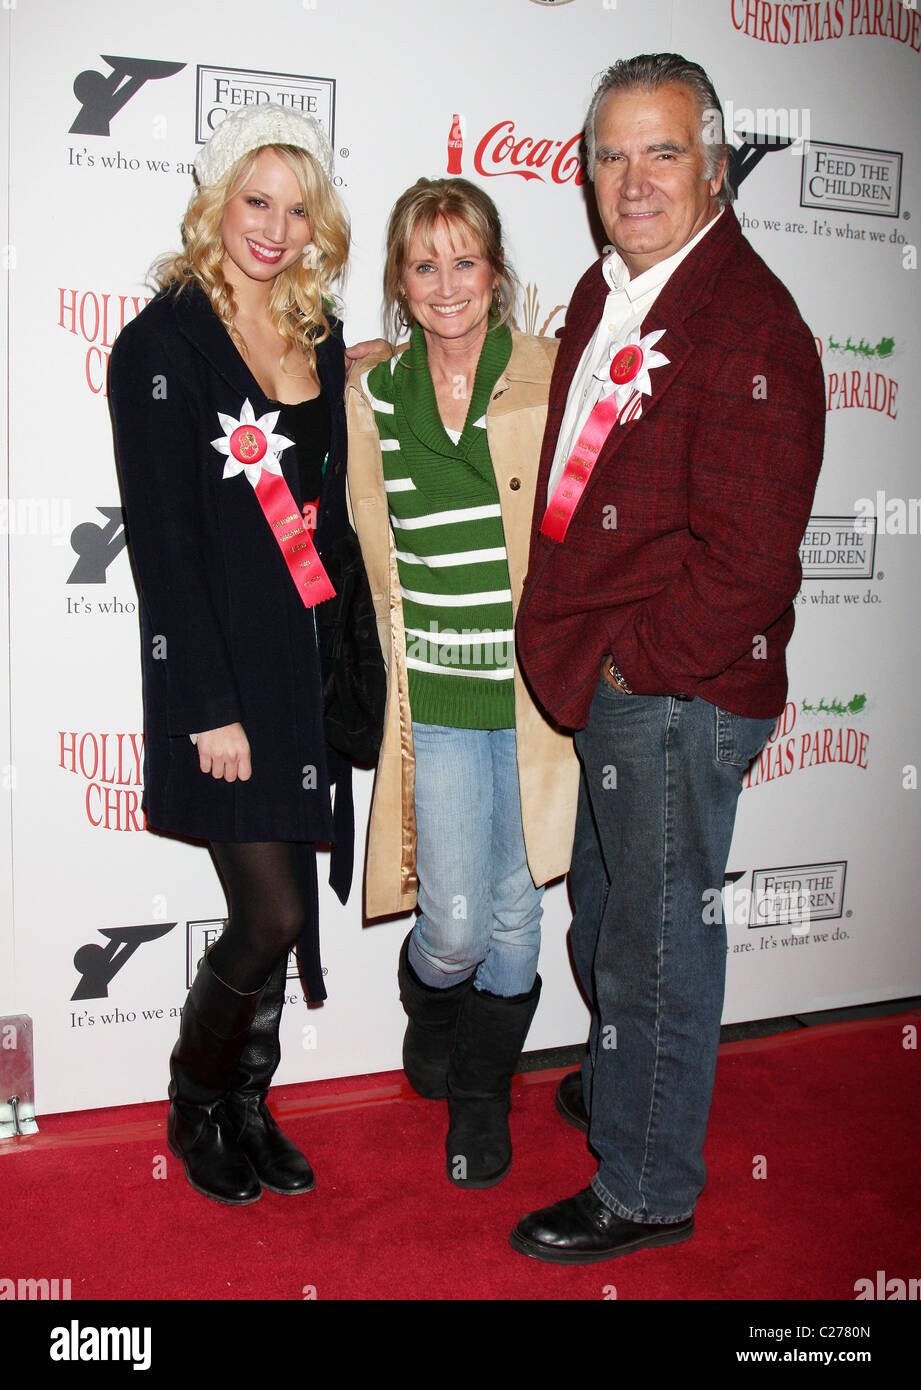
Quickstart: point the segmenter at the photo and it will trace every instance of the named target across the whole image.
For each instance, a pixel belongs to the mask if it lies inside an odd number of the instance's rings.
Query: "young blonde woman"
[[[140,592],[146,748],[146,813],[151,828],[208,842],[228,898],[229,924],[198,970],[183,1011],[180,1036],[172,1055],[168,1139],[196,1190],[225,1204],[248,1204],[268,1191],[306,1193],[316,1184],[308,1161],[276,1127],[264,1100],[280,1056],[278,1038],[289,950],[296,942],[302,979],[312,1001],[325,997],[319,954],[315,843],[339,839],[332,880],[340,888],[350,869],[349,828],[331,815],[330,784],[347,771],[325,742],[317,609],[332,591],[321,557],[347,526],[345,503],[344,353],[341,326],[333,314],[333,286],[345,267],[349,242],[347,218],[330,181],[332,151],[318,122],[275,104],[230,114],[197,156],[197,185],[183,223],[183,249],[156,268],[160,292],[118,338],[111,359],[110,393],[131,550]]]
[[[407,1077],[421,1096],[448,1099],[447,1176],[459,1186],[483,1188],[501,1181],[512,1163],[508,1123],[511,1078],[537,1005],[541,983],[537,974],[543,884],[569,869],[578,771],[570,738],[549,726],[530,699],[515,662],[513,623],[526,569],[536,478],[556,343],[514,332],[507,324],[515,281],[504,255],[499,214],[489,197],[466,179],[421,180],[399,198],[390,217],[384,285],[386,305],[411,341],[375,365],[369,355],[352,374],[347,394],[350,445],[349,492],[375,604],[388,676],[387,714],[371,815],[366,886],[368,916],[419,909],[399,959],[400,994],[409,1019],[403,1055]]]

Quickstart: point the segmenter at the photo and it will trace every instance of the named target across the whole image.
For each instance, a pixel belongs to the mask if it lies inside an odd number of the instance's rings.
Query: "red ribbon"
[[[298,593],[305,606],[309,608],[334,596],[335,590],[328,576],[291,492],[284,478],[263,470],[255,490],[256,496],[282,553]]]
[[[254,489],[257,500],[281,551],[299,596],[305,607],[310,608],[334,596],[335,591],[314,545],[311,534],[284,478],[263,468]],[[229,440],[230,453],[239,461],[248,464],[258,463],[268,451],[267,439],[259,426],[247,425],[235,430]]]
[[[618,404],[614,393],[596,404],[582,430],[551,498],[540,527],[540,532],[554,540],[562,542],[596,464],[599,452],[608,435],[621,416],[627,421],[640,398],[636,394],[621,408]]]

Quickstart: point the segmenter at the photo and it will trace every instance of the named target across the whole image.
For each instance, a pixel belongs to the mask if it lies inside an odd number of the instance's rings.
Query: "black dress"
[[[279,412],[279,423],[277,428],[294,442],[305,522],[311,531],[315,531],[320,497],[329,452],[331,431],[330,413],[325,394],[321,391],[316,398],[296,404],[271,403]]]

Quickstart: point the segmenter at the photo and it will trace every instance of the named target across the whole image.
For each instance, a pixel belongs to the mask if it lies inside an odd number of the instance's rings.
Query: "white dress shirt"
[[[594,377],[595,370],[610,360],[612,345],[625,339],[632,330],[639,327],[667,281],[683,260],[715,224],[722,212],[713,218],[679,251],[631,279],[626,265],[616,250],[612,249],[602,264],[602,273],[610,288],[594,335],[587,346],[571,383],[549,479],[547,497],[549,501],[589,415],[599,400],[612,389],[612,385]],[[659,343],[659,348],[667,356],[667,344]]]

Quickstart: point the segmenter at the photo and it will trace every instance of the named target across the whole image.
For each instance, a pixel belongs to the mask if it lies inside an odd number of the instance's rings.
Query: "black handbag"
[[[371,764],[376,763],[382,742],[386,699],[386,676],[369,585],[357,537],[351,529],[322,550],[322,561],[336,594],[316,608],[318,638],[322,660],[325,734],[330,747],[351,760]]]

